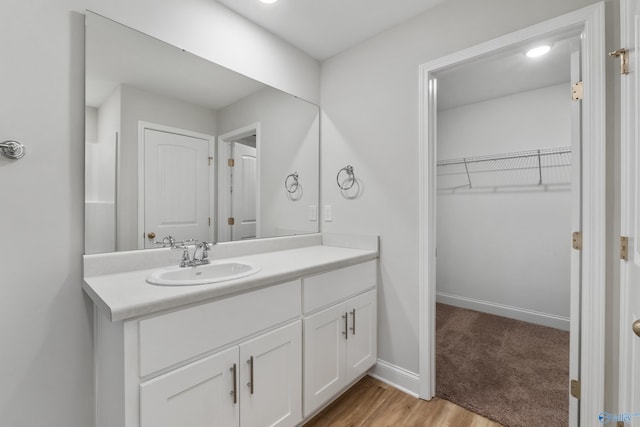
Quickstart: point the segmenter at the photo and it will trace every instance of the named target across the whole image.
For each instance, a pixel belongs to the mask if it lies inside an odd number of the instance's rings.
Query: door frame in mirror
[[[256,122],[241,127],[221,135],[218,138],[218,165],[219,171],[226,170],[227,159],[220,153],[224,149],[228,153],[227,147],[235,140],[254,134],[256,135],[256,176],[261,176],[261,126],[260,122]],[[231,212],[231,205],[230,194],[222,193],[218,187],[217,199],[218,203],[217,210],[217,215],[218,219],[223,219],[227,213]],[[229,227],[225,227],[225,222],[221,220],[217,223],[217,229],[216,242],[231,241],[232,234]],[[261,209],[260,202],[261,198],[260,185],[256,185],[256,238],[261,237]],[[228,175],[220,173],[218,180],[218,185],[225,188],[229,186]]]
[[[605,264],[606,237],[605,232],[605,85],[604,2],[595,4],[429,62],[420,66],[419,190],[419,259],[424,261],[419,264],[419,397],[428,400],[435,396],[435,307],[436,297],[435,269],[436,265],[435,250],[436,146],[436,99],[435,74],[444,69],[548,35],[576,32],[582,36],[582,67],[584,87],[582,134],[582,168],[583,172],[582,209],[583,246],[581,271],[582,283],[582,296],[580,306],[580,376],[582,392],[579,415],[580,420],[572,419],[570,425],[592,425],[604,404]]]

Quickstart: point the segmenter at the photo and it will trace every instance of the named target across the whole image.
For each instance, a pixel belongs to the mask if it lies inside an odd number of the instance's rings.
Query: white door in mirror
[[[194,238],[204,241],[211,240],[209,234],[209,168],[208,164],[209,148],[209,141],[203,137],[201,138],[186,134],[178,134],[179,129],[172,132],[144,127],[144,146],[144,229],[145,233],[144,248],[156,248],[155,238],[170,235],[179,240]]]
[[[193,267],[169,267],[155,271],[146,278],[146,282],[153,285],[176,286],[202,285],[237,279],[252,275],[260,271],[260,267],[250,263],[230,262],[225,262],[221,263],[215,263]]]

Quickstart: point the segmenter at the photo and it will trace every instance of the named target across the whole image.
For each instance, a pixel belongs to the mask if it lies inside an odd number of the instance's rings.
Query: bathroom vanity
[[[144,280],[155,271],[179,261],[179,254],[165,249],[85,256],[85,278],[82,289],[94,300],[95,364],[98,427],[253,426],[296,426],[309,418],[366,373],[376,362],[376,297],[378,238],[314,234],[310,235],[221,244],[213,249],[213,262],[248,262],[261,268],[251,276],[210,284],[187,286],[156,286]]]

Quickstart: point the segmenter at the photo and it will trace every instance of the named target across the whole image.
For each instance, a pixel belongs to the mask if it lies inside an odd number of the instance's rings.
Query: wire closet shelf
[[[506,186],[524,186],[565,185],[571,183],[571,146],[565,146],[507,153],[442,160],[437,162],[438,189],[447,190],[466,188],[480,188]]]

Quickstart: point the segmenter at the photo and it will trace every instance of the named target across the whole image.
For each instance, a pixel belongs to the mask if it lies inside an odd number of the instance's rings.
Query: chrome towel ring
[[[8,140],[0,143],[0,152],[6,157],[10,159],[18,159],[22,158],[25,154],[25,149],[24,145],[16,141]]]
[[[299,173],[295,172],[290,174],[285,178],[285,188],[287,192],[291,194],[295,193],[298,189],[299,185]]]
[[[336,177],[338,187],[342,190],[348,190],[352,188],[356,181],[356,179],[352,165],[348,165],[341,169],[340,169]],[[347,176],[345,179],[341,181],[341,175],[344,175],[345,172]]]

